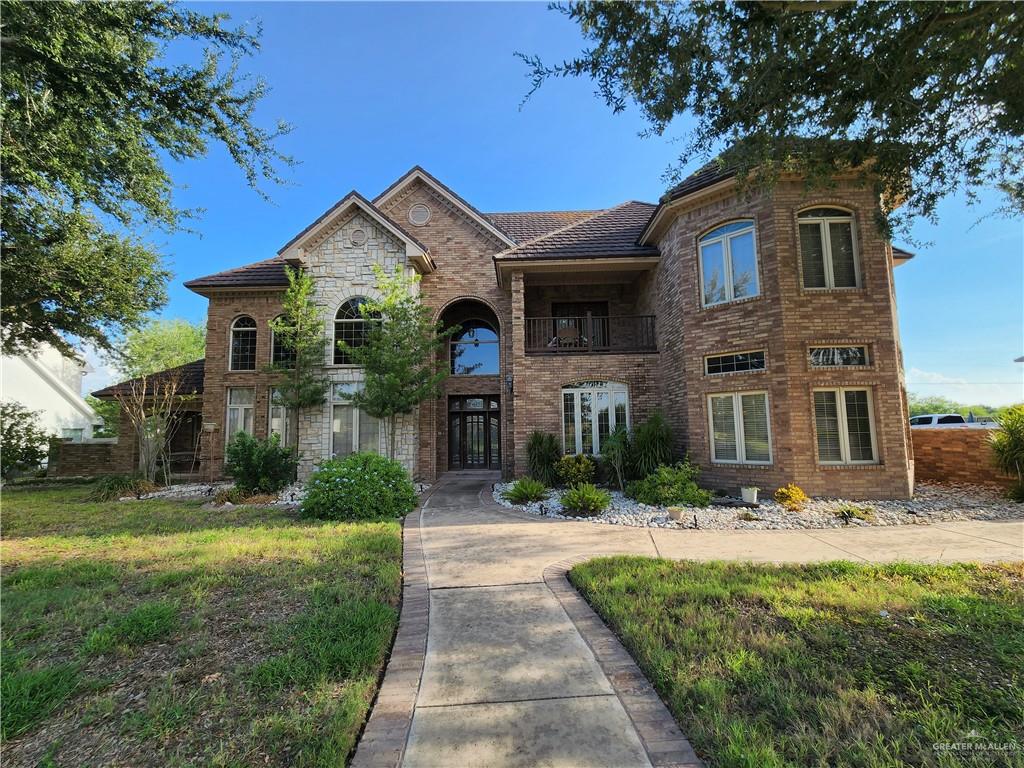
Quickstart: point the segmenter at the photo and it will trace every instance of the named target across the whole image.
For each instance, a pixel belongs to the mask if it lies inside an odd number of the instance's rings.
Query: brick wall
[[[107,438],[78,443],[61,440],[51,440],[47,475],[51,477],[88,477],[111,474],[129,473],[132,469],[127,466],[118,466],[116,462],[118,443],[117,438]]]
[[[997,471],[993,464],[991,450],[988,443],[993,430],[968,428],[911,428],[915,461],[914,462],[916,479],[971,483],[996,483],[1009,486],[1015,480]]]

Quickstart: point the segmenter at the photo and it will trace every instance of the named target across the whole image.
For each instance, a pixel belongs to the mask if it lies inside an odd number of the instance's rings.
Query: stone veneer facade
[[[759,485],[764,493],[792,481],[811,494],[856,497],[906,497],[913,492],[913,464],[895,307],[892,251],[873,223],[877,202],[868,191],[841,183],[824,195],[808,195],[800,183],[783,181],[770,196],[745,198],[728,189],[698,194],[676,206],[656,243],[661,255],[656,267],[601,277],[597,268],[567,267],[563,275],[534,283],[533,265],[517,266],[503,285],[497,280],[493,256],[509,246],[454,200],[415,177],[386,193],[378,203],[381,212],[424,244],[437,266],[422,278],[421,298],[439,319],[465,299],[480,303],[497,321],[501,341],[499,376],[450,376],[439,399],[424,404],[401,425],[399,457],[416,477],[430,482],[447,469],[447,398],[454,394],[499,395],[501,404],[501,465],[506,477],[525,473],[525,441],[536,428],[561,435],[561,388],[576,381],[600,379],[625,383],[629,389],[631,423],[636,424],[658,409],[664,412],[674,431],[678,456],[687,455],[703,468],[703,484],[736,492],[739,485]],[[204,408],[206,427],[202,442],[202,463],[209,478],[222,473],[226,387],[256,386],[255,434],[266,435],[271,377],[261,371],[271,355],[268,322],[280,312],[279,290],[219,289],[210,293]],[[371,217],[358,213],[334,224],[305,249],[307,265],[315,277],[328,340],[333,337],[333,314],[346,298],[374,294],[373,264],[410,269],[402,243]],[[655,314],[659,351],[633,354],[530,355],[524,348],[525,318],[550,315],[552,301],[607,299],[613,314]],[[854,211],[862,279],[861,288],[811,292],[802,288],[796,218],[797,210],[817,205],[838,205]],[[818,464],[811,392],[816,386],[869,386],[874,410],[877,464],[835,467]],[[737,217],[755,219],[760,296],[711,308],[701,307],[696,241],[703,232]],[[707,396],[716,392],[767,391],[773,458],[772,465],[722,465],[710,461]],[[228,372],[226,368],[230,322],[241,313],[254,317],[259,325],[257,372]],[[330,455],[330,402],[301,416],[299,432],[305,475],[317,459]],[[811,370],[806,347],[817,344],[869,344],[872,363],[866,367]],[[704,356],[761,348],[768,354],[766,371],[705,376]],[[325,372],[332,382],[358,381],[359,369],[333,365],[329,343],[325,346]],[[409,209],[418,203],[430,208],[430,221],[418,227],[410,221]],[[351,232],[358,228],[368,234],[364,245],[352,245]]]

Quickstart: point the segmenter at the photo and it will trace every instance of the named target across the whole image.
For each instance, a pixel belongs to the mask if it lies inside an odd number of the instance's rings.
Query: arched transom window
[[[250,371],[256,369],[257,324],[255,320],[248,316],[240,316],[232,323],[231,331],[229,369],[233,371]]]
[[[365,343],[369,333],[370,321],[362,315],[360,308],[367,300],[363,297],[353,297],[342,304],[335,316],[333,363],[341,365],[352,364],[351,356],[341,348],[338,342],[344,341],[349,347],[360,347]]]
[[[605,381],[583,381],[562,387],[563,452],[569,454],[600,454],[605,440],[619,427],[629,429],[630,424],[628,390],[625,384]]]
[[[856,250],[856,238],[852,214],[845,209],[820,207],[806,210],[798,214],[803,282],[803,287],[813,289],[854,288],[859,286],[859,266]]]
[[[741,220],[722,225],[701,236],[698,242],[702,283],[702,300],[704,307],[759,295],[759,290],[755,230],[753,220]]]
[[[499,371],[499,336],[495,329],[488,323],[482,320],[472,319],[460,323],[460,329],[451,339],[451,373],[457,375],[497,375]]]

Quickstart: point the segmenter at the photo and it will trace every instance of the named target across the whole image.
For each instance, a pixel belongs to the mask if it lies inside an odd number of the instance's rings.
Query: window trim
[[[698,271],[700,279],[698,285],[701,307],[705,309],[740,301],[752,300],[761,297],[760,263],[757,226],[756,218],[739,217],[717,223],[696,237]],[[705,240],[703,239],[716,230],[734,223],[749,222],[749,230],[753,235],[752,239],[754,248],[754,273],[757,284],[757,292],[748,296],[735,297],[733,281],[730,239],[746,233],[748,228],[727,233]],[[727,297],[722,301],[710,303],[705,302],[703,255],[703,246],[723,242],[723,269]]]
[[[864,287],[860,261],[860,255],[856,216],[854,211],[842,205],[832,204],[817,204],[799,209],[796,213],[797,225],[796,229],[800,270],[800,285],[802,290],[815,292],[860,290]],[[855,286],[835,286],[830,234],[828,228],[832,222],[839,223],[849,222],[851,229],[851,240],[855,281]],[[823,267],[825,275],[825,286],[807,286],[805,282],[802,243],[800,232],[800,225],[817,223],[821,234]],[[801,218],[801,213],[826,208],[847,211],[847,216],[840,217],[836,216],[807,217]]]
[[[873,400],[873,387],[866,385],[855,385],[843,387],[816,387],[812,389],[811,405],[815,439],[814,444],[817,463],[822,466],[866,466],[877,465],[881,463],[877,438]],[[862,391],[867,393],[866,401],[867,403],[872,452],[872,460],[850,460],[849,429],[846,413],[845,391]],[[820,458],[819,448],[817,419],[814,413],[814,392],[835,392],[839,427],[839,438],[841,459],[837,461],[825,461]]]
[[[771,400],[767,390],[739,390],[741,391],[708,393],[706,401],[707,405],[707,419],[709,430],[709,456],[712,464],[733,465],[769,466],[774,465],[773,433],[771,422]],[[742,396],[763,395],[765,402],[767,435],[768,443],[768,461],[750,460],[746,458],[745,437],[742,414]],[[719,459],[715,457],[714,425],[713,420],[712,399],[718,397],[731,397],[733,401],[733,417],[737,449],[737,459]]]
[[[559,394],[562,455],[570,455],[566,448],[565,421],[565,396],[568,392],[573,395],[574,401],[573,426],[575,443],[571,455],[587,455],[593,457],[600,456],[600,439],[597,418],[597,410],[592,402],[591,409],[591,441],[592,453],[584,454],[582,450],[583,439],[581,409],[580,404],[582,392],[592,393],[605,392],[609,394],[609,435],[619,427],[615,422],[613,394],[620,392],[625,394],[626,416],[625,430],[631,431],[632,416],[628,385],[622,382],[596,379],[578,383],[586,383],[593,384],[599,381],[606,386],[576,386],[570,383],[559,388]]]
[[[768,370],[768,351],[766,347],[761,347],[713,354],[704,356],[703,360],[704,364],[704,375],[714,377],[737,375],[741,374],[762,373]],[[764,368],[750,369],[742,371],[726,371],[713,373],[709,371],[708,366],[709,359],[713,358],[758,353],[763,353],[764,359]]]
[[[254,373],[258,368],[258,322],[250,315],[244,314],[240,314],[233,319],[229,327],[228,350],[228,371],[234,373]],[[254,337],[253,350],[253,368],[236,368],[234,357],[234,335],[237,330],[251,331]],[[236,324],[243,319],[253,320],[254,326],[251,328],[240,329],[236,328]]]

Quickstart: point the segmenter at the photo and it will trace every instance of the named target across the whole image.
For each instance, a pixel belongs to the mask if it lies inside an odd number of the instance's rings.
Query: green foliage
[[[672,433],[666,421],[661,413],[655,412],[649,419],[635,428],[632,439],[631,454],[633,475],[638,478],[642,478],[656,471],[659,466],[670,464],[672,460]]]
[[[1007,93],[1019,91],[1020,53],[1024,43],[1019,7],[1011,3],[725,3],[705,1],[686,3],[612,3],[574,2],[557,7],[578,25],[587,42],[584,52],[562,64],[547,67],[539,57],[520,55],[531,69],[535,91],[548,77],[584,77],[593,80],[606,103],[616,112],[636,103],[649,123],[652,134],[661,135],[682,116],[693,126],[674,177],[693,157],[707,157],[731,141],[732,149],[720,162],[758,186],[769,186],[788,170],[802,173],[815,188],[827,188],[834,171],[852,169],[865,185],[905,200],[903,214],[887,209],[888,228],[908,229],[910,216],[934,217],[939,199],[963,189],[972,200],[982,188],[997,186],[1007,195],[1006,213],[1019,214],[1024,208],[1024,113]]]
[[[373,453],[355,453],[343,459],[334,459],[322,462],[317,471],[312,474],[306,485],[306,495],[301,508],[304,515],[321,519],[338,520],[368,520],[403,516],[415,508],[417,501],[415,489],[406,471],[399,462]]]
[[[12,473],[35,470],[47,456],[49,435],[38,423],[40,412],[27,409],[19,403],[11,401],[0,403],[0,475],[6,480]]]
[[[1011,487],[1007,492],[1007,498],[1018,503],[1024,503],[1024,482],[1018,482]]]
[[[560,457],[556,465],[556,473],[564,485],[571,487],[592,482],[595,474],[595,464],[593,459],[584,454],[568,454]]]
[[[709,505],[712,493],[699,487],[696,482],[700,472],[700,468],[685,461],[672,466],[662,465],[654,472],[641,479],[629,483],[626,491],[627,495],[641,503],[654,506],[687,506],[704,507]]]
[[[586,517],[598,515],[611,504],[611,496],[607,491],[598,488],[590,483],[581,483],[572,486],[564,492],[560,500],[563,514],[571,516]]]
[[[275,434],[264,440],[256,438],[244,432],[238,432],[225,449],[225,471],[234,481],[237,487],[247,494],[262,493],[274,493],[287,486],[294,476],[297,464],[297,458],[293,451],[280,445],[279,436]]]
[[[873,511],[869,508],[851,504],[842,504],[835,512],[836,516],[842,519],[847,526],[852,519],[858,519],[870,523],[875,522],[876,517]]]
[[[142,327],[128,331],[118,351],[112,356],[117,367],[126,378],[148,375],[198,360],[205,357],[206,330],[204,325],[180,319],[151,320]]]
[[[178,626],[178,608],[174,603],[167,601],[153,601],[143,603],[107,624],[92,631],[86,637],[83,648],[84,652],[89,655],[100,655],[109,653],[120,647],[131,648],[168,636]]]
[[[555,468],[561,453],[556,435],[538,430],[534,430],[529,436],[527,442],[527,448],[528,470],[531,477],[548,486],[554,485],[558,478]]]
[[[65,663],[23,669],[20,664],[14,664],[7,658],[15,655],[5,648],[3,655],[3,672],[0,676],[0,699],[3,703],[0,713],[0,738],[5,742],[27,731],[51,714],[54,710],[71,697],[83,683],[77,665]]]
[[[439,396],[441,383],[448,374],[447,368],[437,364],[447,340],[458,328],[444,329],[431,318],[432,311],[420,302],[416,288],[420,280],[419,274],[407,276],[400,265],[392,275],[375,263],[378,298],[371,298],[360,306],[361,315],[369,321],[370,329],[363,345],[354,348],[340,340],[339,347],[349,355],[353,363],[364,369],[364,387],[352,395],[353,406],[385,422],[389,457],[395,457],[397,420],[399,415],[411,413],[422,401]]]
[[[799,513],[810,499],[803,490],[795,484],[791,483],[776,490],[774,496],[774,500],[790,511]]]
[[[985,418],[999,420],[1012,406],[1006,406],[998,407],[981,404],[969,405],[957,402],[941,396],[929,396],[913,393],[908,393],[908,410],[911,417],[924,414],[947,413],[957,413],[967,418],[971,413],[977,418]]]
[[[995,463],[999,470],[1008,475],[1016,477],[1019,484],[1024,484],[1024,405],[1019,405],[1008,409],[1002,416],[999,423],[999,428],[991,434],[990,443],[992,452]]]
[[[3,7],[3,140],[0,144],[0,165],[4,169],[0,202],[3,273],[3,351],[20,352],[44,341],[68,352],[68,336],[82,338],[109,349],[113,333],[138,325],[166,300],[165,285],[170,273],[161,267],[158,253],[125,232],[156,226],[172,232],[194,213],[178,210],[172,202],[173,181],[167,169],[173,163],[206,156],[212,141],[222,145],[253,187],[262,178],[277,182],[276,166],[291,162],[273,149],[274,141],[288,126],[265,131],[253,122],[255,109],[267,89],[261,81],[248,80],[236,71],[240,58],[258,50],[258,33],[246,24],[231,30],[224,14],[208,15],[170,2],[90,3],[5,1]],[[202,60],[193,65],[179,53],[191,52]]]
[[[515,504],[524,504],[532,502],[544,500],[548,497],[549,493],[548,489],[543,482],[529,477],[517,479],[503,494],[505,499]]]
[[[86,394],[85,400],[88,404],[103,420],[103,426],[94,428],[93,436],[98,438],[117,437],[119,433],[120,421],[120,404],[115,400],[102,400]]]
[[[137,498],[156,490],[158,486],[154,483],[137,476],[120,474],[100,476],[93,485],[87,497],[89,501],[113,501],[126,497],[133,496]]]
[[[629,434],[625,428],[619,427],[606,438],[602,448],[602,457],[614,473],[615,479],[620,491],[625,491],[625,481],[632,459],[632,448]]]

